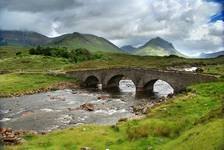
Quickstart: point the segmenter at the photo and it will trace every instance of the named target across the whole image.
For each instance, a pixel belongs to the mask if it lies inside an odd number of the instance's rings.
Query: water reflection
[[[135,93],[136,91],[136,87],[132,80],[120,80],[119,83],[119,88],[121,92],[128,93]]]
[[[160,98],[161,97],[166,97],[170,94],[173,94],[174,92],[174,90],[169,83],[166,82],[161,80],[157,80],[154,84],[153,89],[153,93],[154,91],[155,96]]]
[[[153,87],[153,91],[145,91],[148,93],[144,93],[138,92],[136,95],[139,98],[146,98],[146,96],[151,97],[159,98],[163,97],[167,97],[169,94],[173,94],[174,92],[174,90],[170,84],[166,82],[161,80],[157,80],[154,84]],[[136,92],[136,87],[132,80],[120,80],[119,85],[119,91],[116,91],[124,94],[131,93],[133,94],[131,95],[135,95]],[[115,89],[114,91],[110,89],[111,91],[111,92],[115,93]]]

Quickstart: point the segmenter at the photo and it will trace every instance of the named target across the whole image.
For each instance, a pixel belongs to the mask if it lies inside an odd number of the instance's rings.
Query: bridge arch
[[[131,80],[135,85],[136,88],[136,84],[135,80],[131,77],[127,75],[123,74],[116,74],[111,76],[107,79],[105,87],[108,88],[113,88],[117,90],[119,90],[119,84],[121,80]]]
[[[145,83],[143,88],[144,92],[150,94],[155,94],[153,93],[158,92],[160,93],[160,90],[162,90],[161,93],[165,93],[164,92],[168,94],[173,93],[174,93],[175,89],[173,85],[168,81],[164,80],[157,78],[159,79],[153,79]],[[166,86],[167,90],[166,89],[165,91],[161,89],[165,86]],[[154,84],[159,83],[157,85],[158,87],[154,87],[157,86]],[[159,84],[163,84],[159,87],[158,85]],[[159,91],[155,91],[158,90],[159,90]]]
[[[100,80],[98,79],[99,78],[94,75],[89,75],[91,76],[87,76],[84,80],[84,86],[86,87],[95,88],[98,86],[96,85],[100,83]]]
[[[114,88],[119,86],[119,81],[123,79],[123,78],[126,76],[122,74],[119,74],[115,75],[109,78],[109,79],[106,83],[106,87],[109,88]]]
[[[155,82],[159,79],[153,79],[145,83],[143,89],[144,91],[149,93],[149,94],[153,93],[153,89]]]

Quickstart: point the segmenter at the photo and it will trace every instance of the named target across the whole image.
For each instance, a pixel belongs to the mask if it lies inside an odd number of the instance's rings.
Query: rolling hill
[[[92,52],[100,51],[105,52],[112,52],[110,53],[117,52],[122,52],[119,48],[104,38],[89,34],[83,34],[75,32],[71,34],[65,34],[61,36],[52,38],[43,35],[36,32],[24,31],[0,31],[0,46],[12,46],[29,47],[38,46],[38,45],[42,46],[61,47],[65,47],[74,49],[81,48],[85,48]]]
[[[138,48],[136,48],[130,45],[128,45],[121,47],[121,49],[109,41],[101,37],[89,34],[83,34],[76,32],[69,34],[65,34],[57,37],[51,38],[43,35],[36,32],[24,31],[6,31],[0,30],[0,46],[11,46],[30,47],[34,47],[40,45],[40,46],[59,47],[66,47],[71,49],[84,48],[88,49],[91,52],[98,52],[96,51],[115,53],[120,53],[124,52],[133,54],[138,55],[147,56],[145,55],[152,56],[164,56],[175,55],[184,57],[184,55],[177,51],[171,43],[159,37],[150,40],[144,45]]]
[[[33,46],[42,45],[46,44],[52,40],[52,39],[45,36],[36,32],[24,31],[6,31],[0,30],[0,46]]]
[[[136,55],[149,56],[164,56],[175,55],[183,57],[185,56],[179,52],[174,48],[173,44],[159,37],[155,37],[157,38],[154,38],[148,41],[147,43],[140,47],[136,49],[136,50],[132,53]]]
[[[75,32],[71,34],[67,34],[54,38],[52,42],[48,43],[49,46],[55,46],[62,47],[75,48],[73,49],[80,48],[85,48],[92,52],[100,51],[105,52],[122,52],[119,48],[104,38],[89,34],[83,34]]]

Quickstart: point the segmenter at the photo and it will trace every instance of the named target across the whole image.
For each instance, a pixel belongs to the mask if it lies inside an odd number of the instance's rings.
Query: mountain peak
[[[174,48],[173,44],[165,40],[160,37],[155,37],[150,40],[144,45],[138,48],[135,52],[135,54],[141,55],[145,55],[160,56],[168,56],[170,55],[185,56],[179,52]]]
[[[99,51],[104,52],[121,53],[122,51],[116,46],[112,43],[105,39],[94,35],[88,34],[84,34],[77,32],[70,33],[55,37],[50,38],[36,32],[28,31],[8,31],[0,30],[0,46],[11,45],[17,45],[27,47],[40,45],[40,46],[61,47],[66,47],[71,49],[84,48],[88,49],[91,52],[97,52]]]
[[[172,45],[173,44],[165,40],[160,37],[156,37],[154,38],[153,38],[150,40],[144,45],[143,46],[143,47],[150,46],[158,46],[162,48],[170,48],[174,49],[174,46]]]
[[[156,37],[151,39],[152,40],[157,40],[166,41],[160,37]]]
[[[99,51],[104,52],[113,52],[115,53],[120,52],[118,53],[122,52],[119,48],[112,43],[105,39],[101,37],[95,36],[97,35],[88,34],[84,34],[77,32],[73,32],[73,33],[60,36],[54,39],[53,40],[51,43],[49,43],[50,46],[54,46],[56,45],[60,47],[64,47],[76,49],[79,48],[85,48],[89,50],[91,52],[95,52]]]
[[[77,32],[73,32],[72,35],[83,35],[81,33]]]
[[[121,47],[122,50],[126,52],[130,52],[129,53],[133,52],[136,48],[131,45],[125,45]]]

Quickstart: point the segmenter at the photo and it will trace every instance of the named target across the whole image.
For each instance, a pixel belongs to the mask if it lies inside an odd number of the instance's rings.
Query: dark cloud
[[[130,44],[137,46],[142,44],[151,38],[159,36],[174,43],[175,46],[181,51],[189,54],[214,50],[215,51],[222,48],[222,40],[223,22],[219,20],[215,22],[209,22],[211,16],[219,12],[221,7],[219,3],[203,0],[120,0],[52,0],[0,0],[0,29],[21,30],[29,30],[36,31],[49,36],[54,36],[66,33],[77,32],[95,34],[106,38],[119,45]]]
[[[0,9],[6,9],[9,11],[19,11],[34,12],[51,11],[61,11],[67,9],[78,7],[83,4],[82,3],[81,0],[1,0],[0,3]]]

